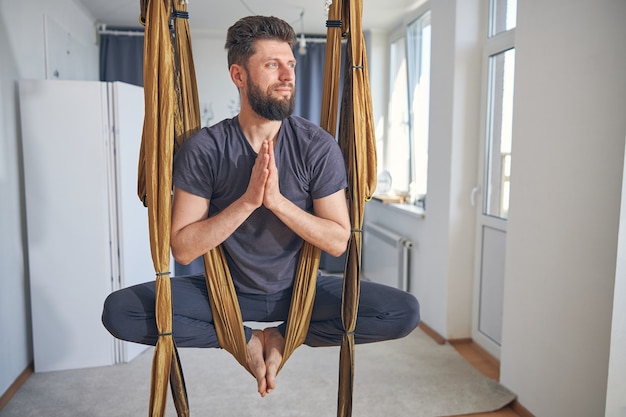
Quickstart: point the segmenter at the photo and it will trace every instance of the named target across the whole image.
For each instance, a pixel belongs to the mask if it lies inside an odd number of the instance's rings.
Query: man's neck
[[[239,123],[246,138],[249,142],[253,149],[257,152],[260,150],[262,143],[266,140],[276,140],[283,121],[271,121],[261,117],[252,112],[241,112],[238,117]]]

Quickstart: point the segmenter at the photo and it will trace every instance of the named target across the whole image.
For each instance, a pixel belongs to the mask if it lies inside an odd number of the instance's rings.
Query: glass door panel
[[[510,182],[512,131],[515,49],[508,50],[489,57],[489,85],[488,108],[487,151],[485,169],[485,184],[486,188],[483,214],[504,219],[508,218]]]

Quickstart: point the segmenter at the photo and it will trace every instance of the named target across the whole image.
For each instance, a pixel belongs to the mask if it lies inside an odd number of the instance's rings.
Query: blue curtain
[[[321,122],[321,114],[324,74],[326,42],[306,42],[306,54],[300,54],[298,44],[294,49],[294,54],[297,60],[296,73],[296,104],[294,114],[305,118],[317,124]],[[341,62],[340,81],[340,86],[343,86],[344,62],[343,58]],[[346,44],[342,43],[342,57],[345,57],[346,51]]]
[[[144,36],[119,35],[100,34],[100,81],[121,81],[139,86],[143,86],[143,50]]]
[[[318,124],[320,123],[321,115],[322,95],[323,89],[324,67],[326,44],[321,42],[308,42],[306,45],[306,54],[300,54],[298,44],[294,49],[294,54],[297,60],[296,71],[296,104],[294,114],[298,115]]]

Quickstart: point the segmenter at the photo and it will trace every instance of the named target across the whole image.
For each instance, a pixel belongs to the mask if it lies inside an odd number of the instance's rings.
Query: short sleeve
[[[338,144],[326,131],[321,130],[315,145],[311,146],[310,150],[313,154],[312,158],[317,162],[313,167],[311,186],[311,194],[312,198],[317,199],[328,196],[347,187],[347,177],[344,159]]]
[[[214,182],[214,176],[212,170],[210,146],[211,140],[203,129],[184,142],[177,152],[174,159],[173,174],[173,185],[178,188],[203,198],[210,199],[213,192]]]

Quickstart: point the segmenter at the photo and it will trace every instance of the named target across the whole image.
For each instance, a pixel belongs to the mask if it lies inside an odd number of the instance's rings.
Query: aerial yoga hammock
[[[151,250],[156,276],[156,322],[159,334],[153,357],[149,416],[164,416],[168,384],[171,390],[178,416],[190,416],[182,369],[172,334],[172,317],[170,271],[170,233],[173,154],[183,141],[200,129],[199,107],[188,20],[187,0],[140,0],[141,20],[145,26],[144,67],[145,116],[139,164],[138,185],[139,197],[147,207]],[[370,198],[375,188],[376,168],[375,143],[368,70],[361,21],[363,0],[334,0],[330,6],[327,24],[327,42],[321,126],[334,136],[336,129],[342,36],[348,41],[338,141],[348,170],[348,188],[347,195],[352,231],[348,246],[344,274],[342,313],[344,333],[340,354],[338,417],[351,417],[352,411],[354,336],[359,298],[363,213],[365,201]],[[222,249],[218,246],[204,255],[207,286],[216,329],[220,346],[228,351],[249,371],[241,313]],[[305,242],[302,249],[289,313],[281,368],[296,348],[304,342],[308,329],[314,298],[320,250]],[[173,21],[174,31],[169,30]]]

